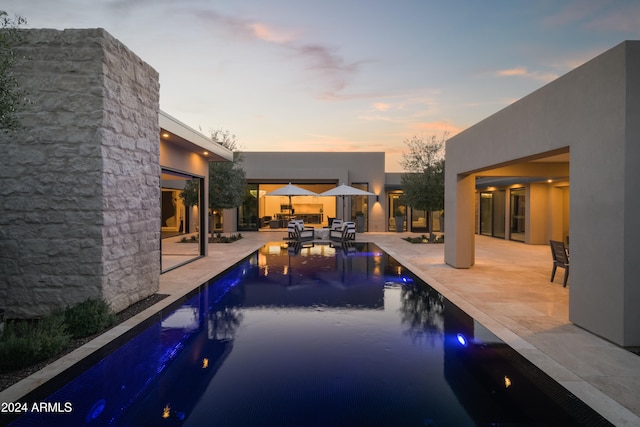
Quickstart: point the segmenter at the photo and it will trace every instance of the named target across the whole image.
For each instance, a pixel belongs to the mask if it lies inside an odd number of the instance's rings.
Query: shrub
[[[216,233],[215,237],[213,237],[208,241],[211,243],[231,243],[236,241],[242,239],[242,236],[239,232],[236,236],[236,234],[232,234],[229,236],[224,236],[220,233]]]
[[[429,238],[424,234],[419,237],[411,237],[411,236],[403,238],[401,239],[408,241],[408,242],[417,244],[418,243],[444,243],[444,235],[436,236],[434,234],[434,236],[433,240],[429,240]]]
[[[69,333],[75,338],[81,338],[89,336],[101,331],[115,323],[116,317],[106,302],[100,299],[88,299],[80,303],[70,307],[64,310],[64,319]]]
[[[39,320],[26,320],[10,321],[5,324],[5,328],[0,338],[0,372],[6,372],[23,368],[41,362],[57,355],[69,345],[70,336],[67,332],[64,317],[60,312]]]

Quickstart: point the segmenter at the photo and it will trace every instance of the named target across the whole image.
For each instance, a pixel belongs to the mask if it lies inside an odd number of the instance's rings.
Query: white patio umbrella
[[[320,194],[320,196],[341,196],[343,201],[343,221],[344,217],[345,204],[344,202],[345,196],[375,196],[375,194],[370,192],[353,187],[349,186],[345,184],[342,184],[334,188],[326,191]]]
[[[264,195],[265,196],[288,196],[289,200],[289,206],[293,205],[291,201],[292,196],[318,196],[318,194],[300,187],[293,185],[290,182],[289,184],[279,188],[275,190]]]

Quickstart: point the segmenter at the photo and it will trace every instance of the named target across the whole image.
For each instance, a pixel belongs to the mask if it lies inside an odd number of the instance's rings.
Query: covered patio
[[[625,41],[448,140],[446,146],[445,209],[447,217],[447,242],[444,260],[452,267],[477,270],[474,219],[477,207],[475,199],[477,176],[487,175],[528,177],[557,169],[549,176],[568,176],[571,188],[570,212],[565,221],[570,227],[548,218],[560,218],[550,197],[533,200],[542,183],[530,184],[530,199],[522,205],[531,222],[523,225],[521,241],[543,245],[546,251],[550,240],[565,241],[570,234],[571,258],[569,317],[574,324],[622,346],[640,346],[640,286],[637,278],[640,274],[637,243],[640,236],[640,224],[636,219],[640,203],[638,197],[640,153],[638,149],[640,92],[640,41]],[[565,155],[570,156],[570,173],[561,163],[537,164],[533,161]],[[534,221],[536,216],[548,225],[539,228]],[[526,255],[522,254],[514,263],[527,263]],[[524,165],[532,169],[525,172]]]

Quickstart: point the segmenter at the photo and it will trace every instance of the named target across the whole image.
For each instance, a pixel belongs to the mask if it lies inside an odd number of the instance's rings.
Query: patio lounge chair
[[[563,283],[563,287],[566,287],[569,274],[569,256],[566,248],[563,242],[558,241],[550,240],[550,243],[553,260],[553,267],[550,281],[553,282],[557,268],[559,267],[565,269],[564,279]]]
[[[315,239],[315,229],[312,227],[305,227],[302,220],[293,220],[288,223],[288,239],[298,241],[307,240],[311,240]]]
[[[356,236],[356,227],[354,222],[343,222],[341,228],[331,229],[329,233],[329,239],[342,241],[342,242],[350,240],[355,240]],[[335,219],[334,222],[335,225]]]

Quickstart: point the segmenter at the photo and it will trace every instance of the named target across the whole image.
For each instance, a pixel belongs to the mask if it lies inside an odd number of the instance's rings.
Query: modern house
[[[640,41],[626,41],[577,68],[450,139],[446,145],[445,209],[447,217],[447,238],[445,248],[445,262],[456,268],[471,268],[474,264],[474,237],[476,233],[533,244],[548,244],[550,239],[570,242],[570,321],[621,346],[640,346],[640,248],[640,223],[636,218],[640,208],[640,51]]]

